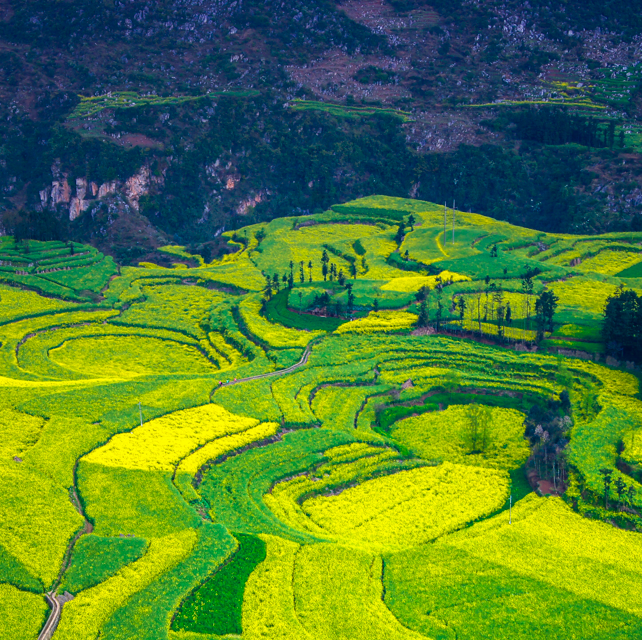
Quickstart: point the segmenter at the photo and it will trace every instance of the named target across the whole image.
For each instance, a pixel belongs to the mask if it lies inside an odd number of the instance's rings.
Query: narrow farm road
[[[312,349],[313,343],[312,341],[306,348],[300,360],[296,363],[287,368],[239,379],[231,380],[229,382],[223,383],[214,388],[210,396],[211,397],[217,389],[227,386],[274,376],[290,373],[307,364]]]
[[[67,592],[59,596],[56,592],[62,581],[63,576],[70,564],[73,550],[79,539],[84,535],[93,532],[93,526],[84,513],[78,496],[75,485],[72,490],[72,502],[79,513],[84,519],[84,525],[75,535],[69,543],[56,581],[49,592],[44,594],[52,608],[48,618],[44,626],[39,635],[38,640],[50,640],[54,633],[59,622],[62,610],[62,606],[67,602],[73,599],[73,595]],[[74,477],[76,476],[77,461],[74,471]]]
[[[50,640],[58,624],[62,607],[57,595],[53,591],[45,595],[52,608],[50,615],[43,628],[37,640]]]

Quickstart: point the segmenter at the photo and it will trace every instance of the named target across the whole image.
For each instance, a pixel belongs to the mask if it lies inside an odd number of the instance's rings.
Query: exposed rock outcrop
[[[149,193],[150,175],[150,171],[149,167],[145,165],[140,169],[138,173],[128,179],[125,184],[125,188],[124,192],[129,203],[135,211],[139,212],[139,201],[140,197]]]
[[[57,180],[52,182],[51,191],[51,202],[53,206],[63,203],[69,203],[71,199],[71,189],[66,177],[62,180]]]
[[[98,199],[103,198],[116,192],[117,185],[116,181],[112,181],[101,184],[98,190]]]
[[[249,210],[267,199],[267,196],[271,194],[269,190],[262,190],[256,196],[251,196],[240,203],[236,209],[236,213],[239,215],[245,215]]]
[[[39,192],[41,208],[54,208],[60,205],[69,205],[69,219],[73,221],[89,209],[92,203],[113,195],[122,194],[134,211],[139,211],[139,201],[142,196],[148,194],[151,185],[163,184],[164,180],[164,175],[152,175],[149,167],[145,166],[123,183],[116,180],[108,181],[101,184],[91,181],[84,177],[76,177],[74,194],[66,176],[60,174],[59,169],[55,166],[51,168],[55,179],[50,186]]]

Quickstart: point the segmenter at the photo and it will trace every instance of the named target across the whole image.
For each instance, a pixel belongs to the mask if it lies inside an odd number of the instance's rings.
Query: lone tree
[[[459,313],[460,325],[463,331],[463,328],[465,311],[467,307],[466,302],[464,297],[460,295],[457,301],[457,306]]]
[[[620,476],[618,476],[615,481],[615,489],[618,496],[618,508],[622,508],[622,498],[626,491],[627,486],[624,482]]]
[[[419,314],[417,322],[417,326],[421,328],[428,326],[429,320],[427,308],[427,304],[425,298],[421,302],[419,310]]]
[[[490,443],[490,435],[491,413],[489,407],[473,403],[467,406],[466,411],[467,426],[466,429],[466,443],[470,454],[475,454],[484,453],[487,449]]]
[[[554,314],[560,299],[551,291],[544,291],[536,300],[535,307],[537,331],[537,342],[543,339],[545,331],[553,332],[554,327],[553,322]]]
[[[348,316],[352,316],[354,309],[354,305],[355,297],[353,291],[352,292],[353,284],[351,283],[346,283],[346,288],[348,292],[347,313]]]
[[[326,249],[323,250],[321,261],[322,263],[322,274],[325,282],[326,280],[327,282],[327,276],[329,271],[329,267],[328,265],[330,260]]]
[[[273,294],[273,288],[272,279],[268,274],[266,277],[266,285],[264,291],[264,295],[265,299],[270,300]]]
[[[604,483],[604,501],[605,509],[608,509],[608,501],[610,486],[611,488],[613,470],[608,468],[602,468],[599,472],[603,475]]]
[[[410,227],[412,232],[413,230],[414,232],[414,225],[416,221],[416,220],[415,216],[411,213],[409,216],[408,220],[408,224]]]

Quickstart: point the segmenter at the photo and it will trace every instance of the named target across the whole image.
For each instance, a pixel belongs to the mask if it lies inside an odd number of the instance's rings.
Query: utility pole
[[[512,524],[512,488],[511,491],[509,499],[509,524]]]
[[[454,246],[455,242],[455,214],[456,216],[455,209],[455,200],[453,200],[453,207],[452,216],[453,214],[452,221],[452,243]]]
[[[447,206],[445,201],[444,206],[444,245],[446,245],[447,221]]]
[[[141,428],[143,425],[142,409],[141,405],[140,400],[138,404],[139,408],[140,422]]]

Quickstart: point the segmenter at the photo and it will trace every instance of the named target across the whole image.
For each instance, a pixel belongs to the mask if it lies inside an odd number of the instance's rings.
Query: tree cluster
[[[525,437],[529,440],[532,452],[527,465],[535,469],[539,478],[551,481],[556,489],[563,487],[567,480],[568,468],[566,454],[566,447],[569,441],[569,430],[573,423],[570,413],[571,409],[569,391],[566,389],[560,393],[559,400],[550,399],[545,405],[535,404],[530,409],[525,422]]]
[[[632,290],[626,290],[621,286],[617,292],[608,298],[604,310],[604,315],[602,329],[602,335],[607,353],[617,358],[638,362],[642,362],[642,297]]]

